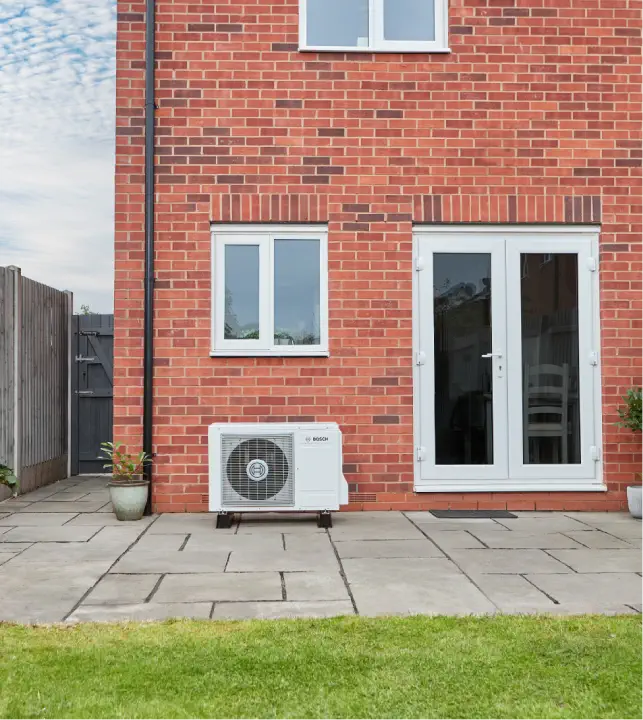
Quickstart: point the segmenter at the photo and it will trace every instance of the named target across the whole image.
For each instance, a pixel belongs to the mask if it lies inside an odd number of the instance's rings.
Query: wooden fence
[[[26,492],[68,476],[69,464],[71,395],[69,384],[71,361],[72,293],[56,290],[22,276],[19,267],[0,267],[0,462],[11,467],[19,478],[20,492]],[[8,495],[8,490],[0,485],[0,500]]]

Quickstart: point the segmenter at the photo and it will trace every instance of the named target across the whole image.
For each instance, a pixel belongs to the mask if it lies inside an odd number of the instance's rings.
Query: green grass
[[[641,718],[641,622],[637,616],[557,618],[507,616],[491,618],[402,618],[232,622],[175,621],[167,623],[33,627],[0,625],[0,717],[170,718],[229,717],[562,718]]]

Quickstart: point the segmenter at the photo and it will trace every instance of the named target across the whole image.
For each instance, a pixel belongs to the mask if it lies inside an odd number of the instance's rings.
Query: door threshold
[[[598,482],[574,482],[567,480],[550,480],[543,482],[508,481],[504,482],[495,481],[465,482],[434,481],[415,484],[414,489],[415,493],[450,493],[457,492],[461,493],[502,492],[510,493],[515,492],[607,492],[607,486]]]

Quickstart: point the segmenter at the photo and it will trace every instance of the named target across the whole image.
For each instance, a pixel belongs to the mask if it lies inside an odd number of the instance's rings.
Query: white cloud
[[[113,307],[113,195],[116,2],[107,0],[2,0],[0,7],[0,265],[18,264],[27,276],[61,289],[71,289],[75,295],[75,304],[88,303],[94,311],[111,312]]]

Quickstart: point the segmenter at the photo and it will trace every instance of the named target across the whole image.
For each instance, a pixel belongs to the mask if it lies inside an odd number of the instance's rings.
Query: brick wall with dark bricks
[[[621,394],[641,379],[641,231],[640,2],[611,0],[452,0],[450,10],[450,54],[298,53],[298,0],[212,0],[187,3],[157,0],[157,134],[154,446],[154,506],[157,511],[201,511],[208,508],[207,424],[217,421],[337,421],[344,431],[345,469],[355,509],[409,508],[623,509],[626,486],[641,468],[640,439],[614,425]],[[601,310],[605,493],[414,494],[412,452],[412,222],[601,223]],[[330,358],[209,358],[211,284],[209,223],[213,221],[329,223]],[[134,449],[141,443],[144,221],[144,2],[118,0],[116,173],[115,436]]]

